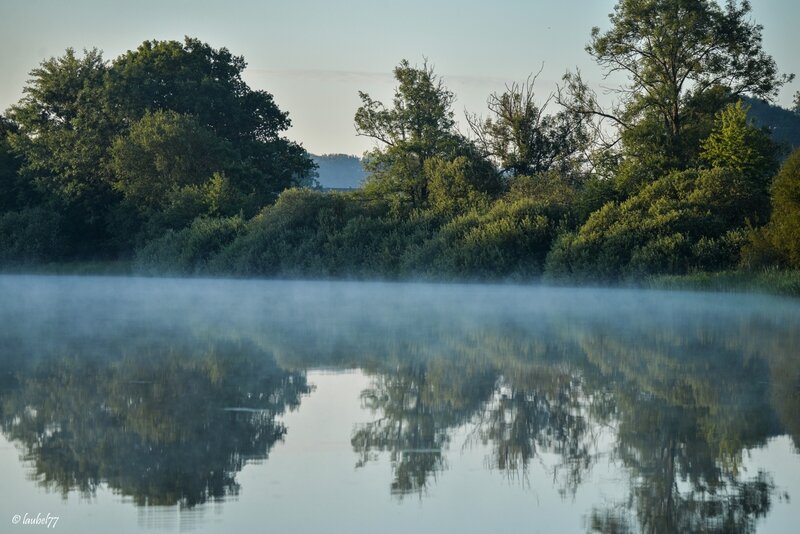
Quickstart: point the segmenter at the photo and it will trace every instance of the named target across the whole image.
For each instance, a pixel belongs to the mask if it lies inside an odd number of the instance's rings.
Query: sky
[[[227,0],[143,0],[120,2],[105,0],[0,0],[0,111],[19,100],[30,71],[46,58],[62,55],[66,48],[99,48],[109,60],[149,39],[182,39],[186,34],[244,57],[248,64],[243,78],[252,88],[270,91],[281,109],[288,111],[293,124],[287,135],[313,153],[346,153],[359,155],[374,145],[370,139],[356,136],[352,120],[359,103],[358,90],[382,101],[390,101],[395,86],[391,72],[402,58],[419,65],[426,58],[457,98],[455,109],[463,127],[464,112],[485,113],[487,96],[542,69],[535,88],[543,101],[566,70],[579,68],[590,83],[602,93],[603,75],[584,50],[593,25],[605,29],[616,0],[406,0],[402,2],[354,0]],[[795,0],[754,0],[752,18],[764,26],[764,49],[775,58],[781,71],[800,74],[796,21],[800,20],[800,3]],[[777,103],[788,107],[800,81],[783,88]]]

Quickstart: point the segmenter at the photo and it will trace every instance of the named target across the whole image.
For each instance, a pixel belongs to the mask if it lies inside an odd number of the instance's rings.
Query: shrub
[[[550,278],[567,276],[611,280],[646,274],[678,274],[698,269],[718,270],[735,266],[739,257],[739,250],[745,241],[744,226],[747,220],[748,209],[753,206],[752,197],[745,191],[736,190],[741,174],[733,169],[718,168],[705,170],[692,170],[672,173],[656,181],[622,203],[611,202],[592,214],[586,222],[576,233],[563,236],[556,242],[546,261],[546,269]]]
[[[760,227],[756,228],[750,227],[746,235],[747,241],[742,248],[740,258],[739,266],[743,269],[751,271],[761,270],[773,266],[780,265],[783,261],[781,253],[772,242],[771,237],[768,233],[768,227]]]
[[[204,269],[208,260],[226,245],[234,240],[244,230],[244,222],[240,217],[222,218],[199,217],[193,221],[191,225],[179,231],[169,230],[160,237],[148,243],[136,251],[134,269],[140,272],[155,274],[187,274],[200,272]]]
[[[212,271],[264,276],[279,275],[316,275],[325,276],[338,271],[327,254],[331,249],[330,242],[333,236],[342,231],[350,221],[358,216],[378,216],[386,209],[384,205],[352,194],[328,193],[306,189],[291,189],[283,192],[275,204],[266,208],[249,222],[246,231],[211,261],[209,267]]]
[[[523,198],[515,201],[505,200],[497,201],[484,213],[474,210],[458,217],[443,225],[435,236],[412,254],[408,254],[404,259],[405,269],[437,276],[473,277],[477,276],[498,278],[511,276],[519,278],[528,278],[541,274],[546,255],[557,233],[564,211],[558,205],[544,205],[533,198]]]
[[[61,235],[61,218],[59,214],[43,207],[35,207],[16,211],[11,211],[0,215],[0,263],[8,265],[24,264],[62,259],[65,252],[64,241]]]

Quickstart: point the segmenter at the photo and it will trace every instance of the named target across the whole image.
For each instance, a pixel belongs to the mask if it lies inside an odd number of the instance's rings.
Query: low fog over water
[[[750,325],[773,329],[776,336],[787,335],[795,342],[800,306],[795,299],[755,295],[621,289],[558,288],[535,286],[344,282],[214,280],[98,277],[0,276],[0,317],[4,336],[35,350],[70,342],[95,339],[128,342],[127,335],[161,335],[174,337],[190,333],[224,337],[232,335],[277,346],[281,341],[314,348],[321,363],[342,345],[375,349],[390,342],[423,345],[433,354],[450,338],[474,336],[481,331],[510,329],[533,336],[557,329],[599,327],[631,337],[639,332],[644,339],[690,328],[724,336],[741,336]]]
[[[158,279],[154,278],[4,276],[0,278],[0,428],[6,448],[0,448],[0,466],[10,481],[0,495],[3,515],[61,507],[63,529],[135,531],[142,528],[215,530],[237,528],[316,530],[335,525],[349,531],[406,531],[437,524],[446,530],[495,530],[535,521],[545,531],[782,531],[800,518],[790,503],[798,491],[800,421],[800,304],[797,300],[755,295],[489,285]],[[473,507],[482,506],[482,520],[470,519]]]

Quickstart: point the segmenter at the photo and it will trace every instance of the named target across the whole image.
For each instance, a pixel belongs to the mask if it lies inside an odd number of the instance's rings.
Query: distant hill
[[[358,157],[352,155],[342,154],[330,154],[318,155],[310,154],[311,157],[318,166],[318,182],[325,189],[348,189],[360,187],[367,175]]]
[[[750,107],[749,116],[757,126],[768,128],[772,134],[773,140],[792,149],[800,148],[800,115],[791,110],[770,104],[764,101],[746,97],[742,99]]]

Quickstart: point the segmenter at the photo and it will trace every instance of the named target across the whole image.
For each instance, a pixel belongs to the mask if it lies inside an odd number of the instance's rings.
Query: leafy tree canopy
[[[745,95],[771,99],[783,85],[794,77],[780,74],[774,61],[762,48],[762,27],[749,19],[751,7],[748,1],[728,0],[723,7],[713,0],[620,0],[609,18],[612,27],[604,32],[597,27],[592,30],[592,39],[585,49],[604,70],[606,75],[623,74],[629,81],[617,90],[620,99],[612,109],[601,108],[595,95],[582,80],[579,73],[566,75],[561,99],[570,109],[611,121],[622,134],[623,148],[631,155],[646,160],[649,167],[660,167],[660,171],[691,166],[699,148],[697,144],[708,132],[686,136],[702,117],[711,117],[735,97]],[[703,123],[710,128],[710,120]]]
[[[48,59],[32,72],[22,100],[11,108],[9,117],[17,128],[9,137],[10,146],[23,162],[21,173],[44,195],[48,206],[67,215],[67,241],[84,243],[89,250],[102,251],[120,240],[113,234],[138,232],[127,211],[119,212],[123,203],[143,201],[134,210],[153,209],[152,198],[171,182],[195,182],[211,180],[214,171],[228,168],[248,203],[239,208],[251,215],[265,204],[274,201],[280,191],[294,185],[306,185],[313,180],[314,165],[301,146],[280,136],[290,124],[287,113],[280,110],[269,93],[249,88],[241,76],[246,65],[243,58],[188,37],[183,41],[149,41],[109,63],[96,48],[80,56],[69,48],[63,57]],[[126,219],[129,223],[118,228],[110,221]],[[142,160],[132,157],[137,150],[148,152]],[[209,167],[208,160],[218,160]],[[138,194],[150,188],[147,195]]]
[[[367,183],[368,187],[384,192],[399,195],[400,199],[410,201],[413,206],[423,205],[428,200],[428,182],[425,176],[425,163],[432,158],[439,158],[447,162],[461,155],[476,160],[481,160],[479,153],[457,132],[452,107],[455,97],[444,85],[426,62],[422,67],[413,67],[404,59],[393,71],[398,84],[391,108],[373,99],[367,94],[361,91],[362,106],[356,111],[355,124],[358,134],[375,139],[382,145],[367,154],[365,166],[372,174]],[[481,181],[490,183],[489,188],[496,191],[499,187],[499,179],[495,177]],[[484,172],[492,174],[493,170],[484,163]]]
[[[534,89],[536,77],[532,76],[523,84],[511,83],[502,94],[493,93],[488,99],[489,117],[483,119],[476,116],[468,116],[470,127],[477,137],[478,144],[485,156],[494,160],[502,173],[514,176],[542,174],[552,169],[567,174],[575,171],[584,150],[589,144],[589,133],[582,115],[565,110],[554,114],[546,114],[546,109],[554,95],[549,96],[540,106],[536,103]]]
[[[772,217],[768,229],[768,234],[773,244],[787,263],[795,268],[800,268],[800,150],[796,150],[787,160],[775,178],[772,187]]]
[[[161,110],[168,110],[194,115],[203,123],[223,138],[256,140],[264,142],[277,140],[279,133],[291,125],[287,112],[281,111],[274,102],[272,95],[262,90],[253,90],[241,79],[246,63],[243,57],[232,55],[227,48],[215,49],[197,39],[186,37],[183,43],[176,41],[145,41],[135,50],[126,52],[112,63],[107,80],[108,97],[114,113],[125,123],[140,118],[146,113]]]

